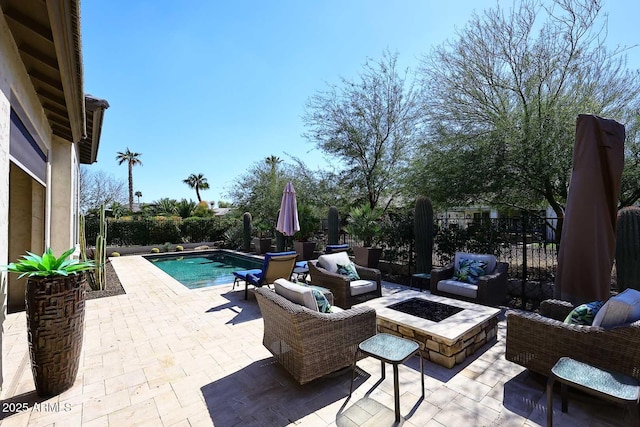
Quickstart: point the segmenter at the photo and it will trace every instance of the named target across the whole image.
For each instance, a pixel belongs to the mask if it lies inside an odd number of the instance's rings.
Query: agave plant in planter
[[[382,229],[380,223],[381,211],[377,209],[371,209],[368,204],[363,206],[355,208],[351,210],[345,230],[356,239],[363,242],[363,247],[355,246],[353,248],[355,259],[355,263],[365,267],[377,268],[382,252],[382,248],[377,247],[373,247],[373,245],[380,234]]]
[[[42,256],[29,252],[21,259],[5,267],[6,271],[28,277],[25,296],[27,325],[32,371],[37,394],[44,397],[56,395],[70,388],[74,383],[78,369],[83,337],[86,278],[85,271],[95,268],[93,261],[82,262],[68,257],[74,252],[73,247],[57,258],[49,247]]]

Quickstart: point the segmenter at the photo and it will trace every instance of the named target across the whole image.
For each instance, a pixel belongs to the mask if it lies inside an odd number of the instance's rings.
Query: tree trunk
[[[131,162],[129,162],[128,167],[128,176],[129,196],[129,210],[133,212],[133,185],[132,168],[133,166]]]

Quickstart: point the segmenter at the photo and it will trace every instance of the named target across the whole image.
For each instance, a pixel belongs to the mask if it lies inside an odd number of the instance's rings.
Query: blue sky
[[[195,192],[181,181],[193,173],[204,173],[212,189],[200,193],[205,201],[229,200],[225,193],[247,167],[273,154],[290,163],[291,156],[301,157],[312,169],[328,166],[327,159],[301,136],[305,130],[301,119],[307,99],[331,83],[339,83],[340,77],[355,79],[367,58],[379,58],[385,49],[398,52],[400,65],[415,70],[422,56],[434,46],[454,37],[456,28],[462,28],[474,12],[496,5],[496,0],[462,0],[452,1],[412,0],[387,1],[377,0],[218,1],[210,0],[127,0],[82,1],[82,34],[86,92],[108,100],[111,106],[105,114],[98,160],[90,169],[100,169],[126,181],[128,168],[115,162],[116,153],[127,148],[140,153],[143,166],[134,167],[134,191],[142,191],[141,202],[151,202],[162,197],[196,199]],[[608,46],[631,45],[640,42],[637,19],[640,14],[640,3],[636,0],[609,0],[604,7],[609,16]],[[629,68],[640,69],[640,46],[628,51]],[[507,7],[513,2],[499,1]]]

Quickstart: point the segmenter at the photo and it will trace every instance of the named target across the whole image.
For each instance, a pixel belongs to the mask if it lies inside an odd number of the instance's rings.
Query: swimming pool
[[[260,268],[264,261],[260,258],[223,250],[211,251],[181,255],[146,255],[146,259],[189,289],[195,289],[205,287],[232,283],[234,280],[233,271]]]

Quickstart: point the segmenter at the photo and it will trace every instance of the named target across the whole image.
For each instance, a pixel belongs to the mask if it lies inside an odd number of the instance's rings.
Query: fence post
[[[522,288],[521,290],[522,300],[522,309],[526,309],[526,285],[528,273],[527,268],[527,232],[528,214],[526,210],[522,210],[522,242],[523,246],[522,255],[522,280],[521,284]]]

